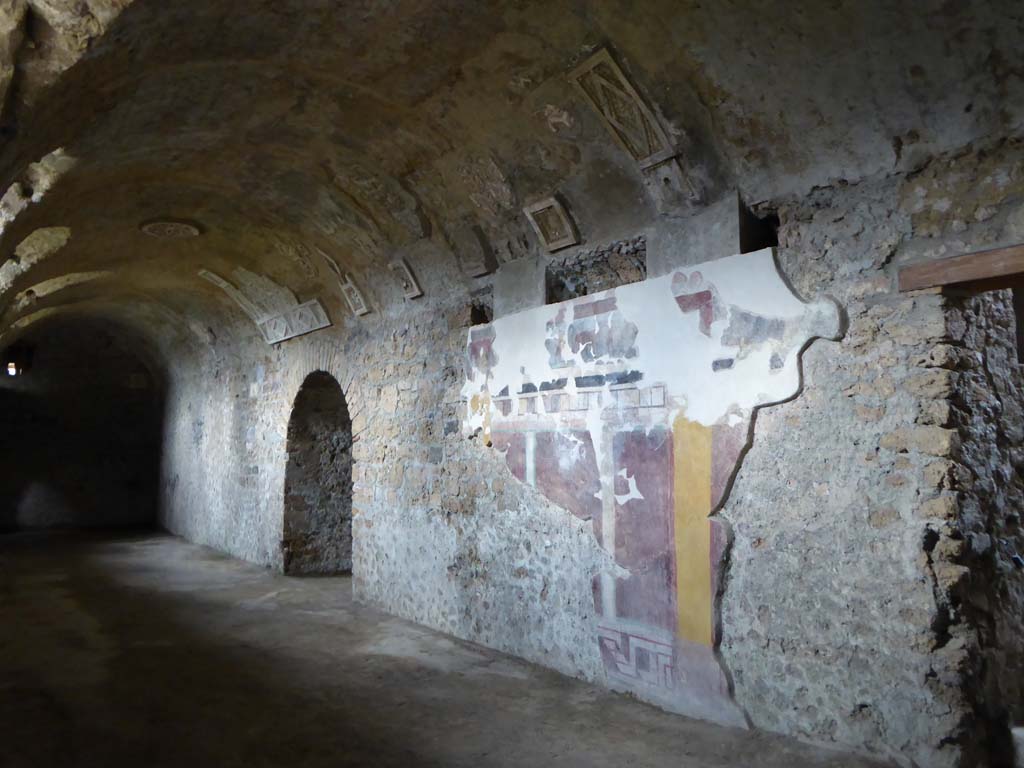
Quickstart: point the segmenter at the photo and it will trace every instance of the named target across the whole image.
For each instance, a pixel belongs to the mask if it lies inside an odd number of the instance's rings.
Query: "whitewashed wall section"
[[[727,526],[711,514],[722,505],[751,434],[752,415],[757,407],[786,400],[800,391],[799,355],[813,337],[837,337],[842,329],[839,307],[828,298],[806,304],[793,294],[776,268],[772,249],[715,260],[656,278],[558,304],[526,310],[469,330],[467,343],[464,432],[503,452],[512,473],[576,516],[591,521],[596,538],[628,575],[605,573],[593,585],[597,620],[594,632],[610,686],[631,692],[673,711],[732,725],[746,725],[746,717],[732,699],[729,677],[719,660],[719,600],[729,539]]]

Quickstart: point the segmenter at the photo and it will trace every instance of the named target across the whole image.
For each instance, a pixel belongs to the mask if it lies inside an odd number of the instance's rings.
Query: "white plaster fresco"
[[[840,334],[840,312],[834,301],[825,298],[806,304],[793,293],[777,271],[771,248],[708,262],[659,277],[568,302],[531,309],[497,319],[488,325],[494,330],[494,362],[487,371],[475,367],[461,390],[467,400],[486,392],[493,398],[506,385],[515,391],[525,384],[536,384],[571,373],[575,377],[628,369],[643,370],[645,382],[658,382],[670,388],[676,410],[684,412],[688,419],[709,426],[727,417],[734,421],[755,407],[787,399],[798,392],[800,379],[797,358],[804,345],[813,337],[834,338]],[[571,351],[564,337],[558,340],[558,352],[568,365],[557,369],[550,367],[551,352],[544,342],[567,310],[576,304],[590,304],[604,298],[614,298],[617,309],[599,322],[602,331],[627,323],[636,327],[635,349],[619,355],[603,355],[588,359],[595,347],[591,342]],[[726,336],[732,318],[741,323],[744,314],[783,321],[782,336],[756,341],[741,337],[731,344]],[[700,328],[700,309],[681,315],[676,295],[697,293],[710,289],[715,295],[713,310],[717,313],[705,334]],[[486,420],[496,417],[493,409],[469,412],[465,425],[469,433],[485,427]],[[714,370],[715,360],[734,360],[731,368]],[[575,395],[576,385],[570,377],[565,392]],[[773,367],[772,355],[780,356]]]

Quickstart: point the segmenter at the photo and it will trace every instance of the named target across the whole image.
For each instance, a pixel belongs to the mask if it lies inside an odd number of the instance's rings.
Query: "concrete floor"
[[[545,766],[710,768],[720,766],[807,768],[876,764],[762,733],[737,731],[672,716],[638,702],[354,604],[347,578],[298,579],[282,576],[165,535],[20,534],[0,538],[0,763],[7,768],[154,767],[357,766]]]

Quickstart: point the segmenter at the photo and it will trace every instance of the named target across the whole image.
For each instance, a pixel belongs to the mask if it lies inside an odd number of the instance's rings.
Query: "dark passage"
[[[41,322],[5,350],[0,385],[0,531],[50,527],[141,526],[155,523],[163,417],[164,380],[161,369],[142,352],[145,348],[129,331],[109,323],[80,320]]]

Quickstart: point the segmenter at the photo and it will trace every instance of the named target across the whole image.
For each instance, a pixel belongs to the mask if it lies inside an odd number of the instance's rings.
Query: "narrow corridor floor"
[[[630,699],[355,604],[348,578],[292,579],[165,535],[19,534],[0,538],[0,682],[1,764],[7,768],[110,768],[121,766],[212,768],[384,766],[421,767],[546,766],[716,768],[720,766],[769,768],[866,767],[877,764],[763,733],[727,729],[671,715]]]

